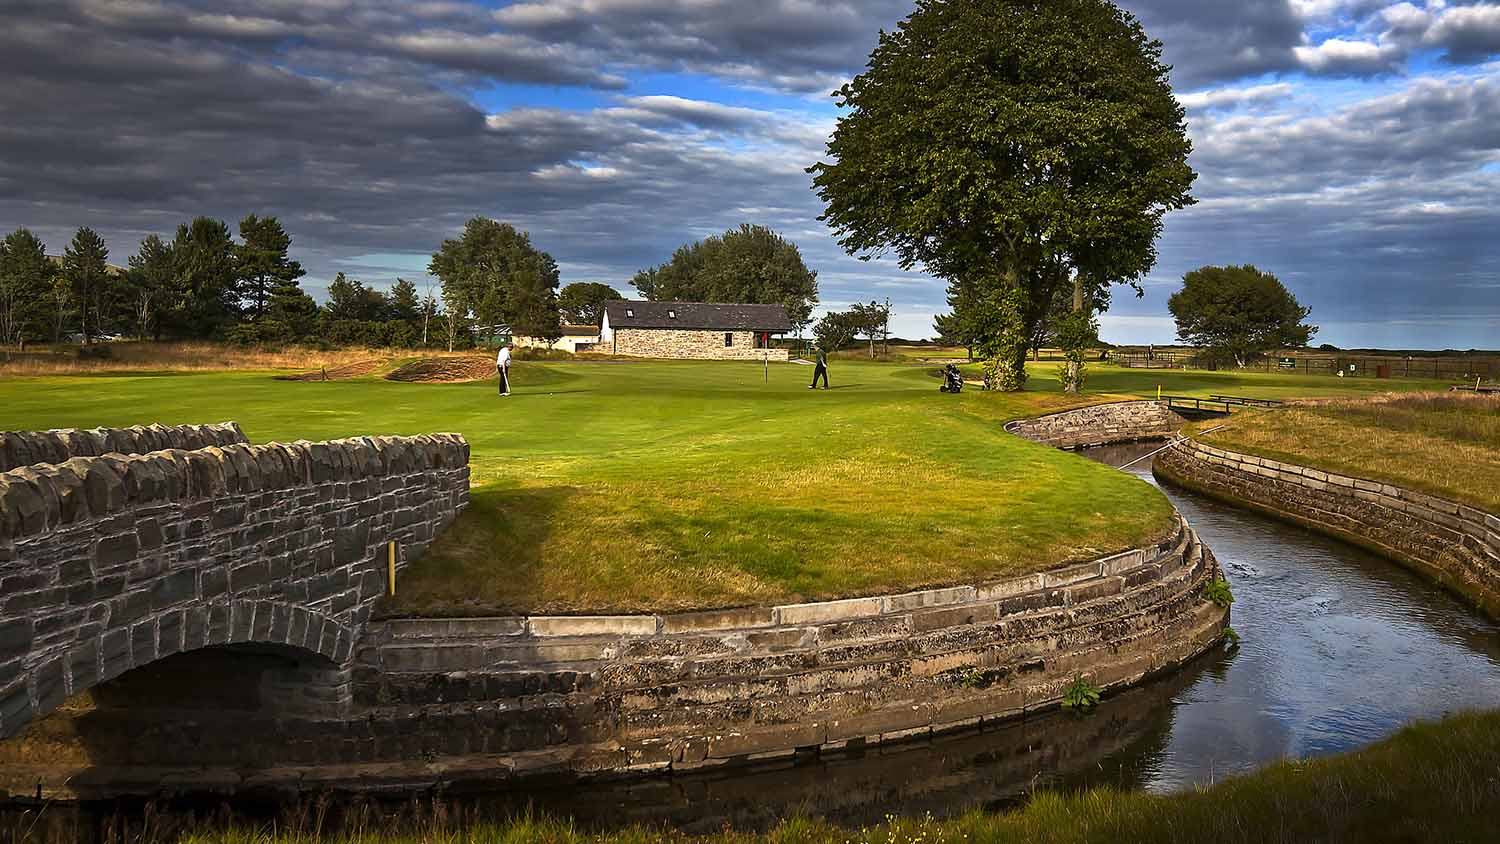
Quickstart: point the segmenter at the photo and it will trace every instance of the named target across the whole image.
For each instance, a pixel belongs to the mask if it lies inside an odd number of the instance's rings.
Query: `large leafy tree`
[[[80,333],[85,344],[91,343],[92,337],[102,332],[102,323],[108,302],[110,271],[107,263],[108,249],[103,238],[90,228],[80,227],[63,254],[61,273],[69,286],[72,299],[76,304],[80,320]]]
[[[1136,284],[1157,260],[1154,245],[1165,212],[1191,203],[1192,173],[1183,110],[1172,94],[1159,43],[1148,38],[1135,18],[1105,0],[918,0],[917,9],[891,32],[883,33],[865,71],[835,93],[845,110],[827,147],[827,160],[809,168],[829,222],[847,251],[864,258],[892,251],[904,268],[922,267],[949,282],[951,295],[989,313],[969,320],[1001,386],[1018,389],[1024,382],[1024,356],[1059,287],[1078,286],[1080,302],[1096,299],[1112,284]]]
[[[817,273],[807,267],[796,244],[764,226],[744,224],[723,234],[679,247],[667,263],[637,273],[631,282],[647,299],[766,304],[782,304],[798,333],[811,321],[811,309],[818,302]]]
[[[291,239],[276,217],[260,217],[251,213],[239,223],[239,233],[243,242],[235,246],[234,250],[239,269],[240,292],[244,298],[244,313],[251,321],[258,321],[264,317],[273,297],[290,294],[290,290],[305,273],[299,262],[290,259],[288,255]]]
[[[429,272],[439,278],[450,319],[450,346],[463,325],[472,319],[482,324],[508,325],[515,334],[553,339],[561,335],[556,292],[559,282],[559,268],[551,255],[534,247],[527,233],[516,230],[512,225],[478,217],[469,220],[459,238],[445,240],[429,262]]]
[[[170,248],[173,257],[176,300],[173,304],[171,319],[174,332],[189,337],[206,338],[221,333],[240,319],[239,269],[235,247],[228,224],[210,217],[199,217],[179,226]]]
[[[1231,360],[1241,366],[1256,356],[1272,349],[1306,347],[1316,333],[1317,327],[1303,322],[1312,312],[1302,305],[1275,275],[1262,271],[1251,265],[1238,266],[1206,266],[1185,274],[1182,288],[1170,297],[1168,306],[1176,322],[1179,339],[1203,349],[1215,360]]]
[[[56,267],[47,257],[44,243],[26,228],[19,228],[0,241],[0,345],[10,346],[22,344],[27,340],[44,336],[47,329],[47,314]]]
[[[575,282],[564,286],[560,292],[558,299],[559,308],[571,323],[585,325],[601,325],[605,304],[610,301],[617,301],[624,298],[617,290],[606,284],[594,282]]]

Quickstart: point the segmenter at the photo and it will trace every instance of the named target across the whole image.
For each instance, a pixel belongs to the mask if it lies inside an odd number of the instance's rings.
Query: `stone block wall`
[[[242,768],[228,788],[252,784],[370,787],[373,774],[383,786],[424,786],[460,778],[493,782],[537,775],[587,776],[694,770],[813,752],[838,754],[1014,718],[1055,706],[1076,675],[1113,690],[1172,668],[1215,645],[1228,613],[1203,599],[1203,582],[1217,573],[1217,563],[1184,522],[1169,535],[1145,547],[1037,574],[985,583],[828,602],[673,615],[389,620],[368,624],[355,652],[354,707],[345,718],[276,722],[276,750],[234,740],[210,722],[174,725],[173,763]],[[163,763],[159,732],[105,719],[92,728],[108,738],[95,748],[94,765],[121,760],[149,768]],[[139,782],[136,770],[117,779]]]
[[[1176,435],[1185,420],[1163,404],[1152,401],[1132,401],[1098,405],[1031,419],[1013,421],[1005,426],[1007,431],[1030,440],[1063,449],[1073,449],[1117,443],[1167,438]]]
[[[10,431],[0,433],[0,472],[41,463],[61,463],[73,457],[98,456],[111,453],[138,454],[170,449],[192,450],[212,446],[224,446],[248,443],[248,439],[236,423],[227,422],[211,425],[164,426],[157,424],[124,428],[65,429],[34,432]]]
[[[229,446],[83,457],[19,468],[0,474],[0,738],[55,709],[65,698],[161,657],[210,645],[260,643],[287,646],[324,658],[331,667],[346,664],[373,602],[385,591],[386,542],[398,541],[402,565],[416,558],[468,503],[468,445],[460,435],[443,434],[408,438],[367,437],[329,442]]]
[[[1377,481],[1338,474],[1240,453],[1185,439],[1155,458],[1154,472],[1168,481],[1351,541],[1410,566],[1472,602],[1494,617],[1500,619],[1500,516],[1458,503]]]
[[[613,342],[601,344],[598,350],[617,354],[646,357],[681,359],[761,360],[768,356],[772,361],[785,361],[789,359],[787,349],[755,349],[755,333],[748,331],[725,332],[708,330],[623,328],[614,330]],[[724,344],[725,333],[733,335],[733,344],[727,348]]]

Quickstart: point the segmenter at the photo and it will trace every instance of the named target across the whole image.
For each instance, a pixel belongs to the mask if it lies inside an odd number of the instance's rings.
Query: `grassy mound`
[[[455,383],[482,380],[496,377],[496,368],[493,356],[481,355],[475,356],[425,358],[402,365],[385,376],[388,380],[404,382],[439,383]]]
[[[373,373],[385,365],[385,361],[379,360],[366,360],[329,368],[322,368],[318,370],[276,377],[281,380],[304,382],[342,380],[366,376]]]

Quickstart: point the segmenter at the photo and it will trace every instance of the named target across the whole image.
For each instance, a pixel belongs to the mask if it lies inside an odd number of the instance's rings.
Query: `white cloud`
[[[1190,110],[1199,110],[1215,108],[1230,108],[1248,104],[1268,103],[1288,98],[1294,93],[1294,87],[1289,83],[1275,83],[1236,88],[1232,87],[1214,89],[1186,94],[1179,94],[1177,98],[1184,108]]]
[[[1316,45],[1299,45],[1292,50],[1300,66],[1312,72],[1338,74],[1346,73],[1365,74],[1388,70],[1395,71],[1405,56],[1405,52],[1400,46],[1393,44],[1335,38],[1330,38]]]

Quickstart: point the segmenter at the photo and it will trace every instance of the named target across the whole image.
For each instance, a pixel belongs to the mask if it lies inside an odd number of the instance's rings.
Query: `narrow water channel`
[[[690,832],[711,831],[728,824],[747,829],[763,828],[797,813],[853,825],[877,823],[887,815],[954,815],[974,808],[1004,806],[1043,786],[1070,788],[1101,784],[1163,792],[1206,783],[1289,756],[1314,756],[1359,748],[1416,719],[1500,705],[1500,628],[1409,571],[1360,549],[1169,486],[1164,491],[1224,565],[1236,598],[1231,622],[1244,641],[1236,652],[1209,654],[1169,677],[1110,698],[1089,718],[1052,713],[989,731],[866,752],[862,757],[803,760],[755,770],[727,770],[720,774],[583,785],[556,784],[519,791],[443,795],[447,813],[469,819],[500,819],[528,808],[575,818],[584,826],[611,827],[632,823],[667,824]],[[1094,449],[1085,456],[1118,466],[1154,450],[1149,444]],[[243,803],[236,807],[252,818],[278,811],[273,807]],[[1148,461],[1127,470],[1154,484]],[[399,802],[360,809],[400,814]],[[119,806],[78,810],[120,812]]]

